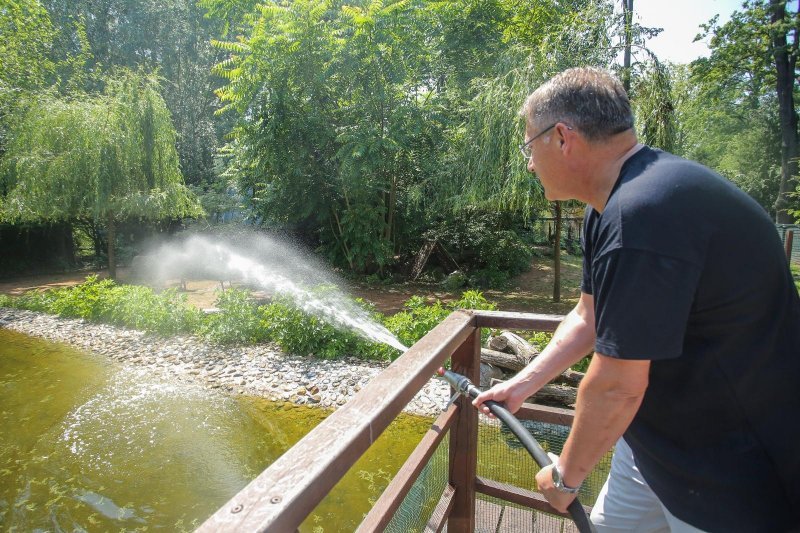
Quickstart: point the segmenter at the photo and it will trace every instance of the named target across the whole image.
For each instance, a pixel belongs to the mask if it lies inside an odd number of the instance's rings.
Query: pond
[[[322,409],[273,403],[250,397],[235,398],[154,374],[150,370],[121,365],[98,356],[0,329],[0,474],[0,529],[26,531],[192,530],[330,413]],[[393,424],[301,527],[301,531],[352,531],[430,425],[430,420],[405,415]]]
[[[174,379],[145,368],[120,364],[106,358],[0,328],[0,481],[0,530],[37,531],[189,531],[194,529],[330,413],[324,409],[269,402],[259,398],[228,395]],[[393,423],[301,526],[300,531],[313,533],[353,531],[430,426],[431,419],[404,415]],[[535,464],[509,433],[492,424],[480,426],[478,474],[534,490]],[[534,423],[528,428],[546,448],[559,453],[568,432],[565,427]],[[608,470],[608,456],[583,487],[582,502],[592,504]],[[446,464],[438,466],[437,480],[430,476],[429,498],[436,502],[447,476]],[[404,508],[404,523],[421,518],[421,506]]]

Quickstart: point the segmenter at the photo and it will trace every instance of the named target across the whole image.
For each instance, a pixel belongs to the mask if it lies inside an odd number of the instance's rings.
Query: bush
[[[305,312],[287,298],[279,298],[267,305],[257,306],[247,290],[231,289],[221,292],[216,303],[220,312],[208,315],[188,305],[184,296],[171,289],[157,294],[147,287],[124,285],[117,286],[111,281],[91,276],[78,286],[43,292],[30,292],[16,298],[2,297],[0,305],[21,308],[125,326],[164,335],[191,331],[217,344],[242,344],[274,341],[286,352],[301,355],[312,354],[326,359],[350,355],[376,360],[393,360],[401,354],[395,348],[364,339],[355,332],[341,329]],[[385,317],[364,301],[357,301],[376,322],[381,323],[406,346],[411,346],[456,309],[495,309],[495,305],[485,299],[482,293],[473,290],[464,292],[459,300],[447,305],[439,301],[429,305],[418,295],[405,302],[405,310],[390,317]],[[318,290],[323,293],[329,288],[323,287]]]
[[[115,285],[111,279],[99,280],[97,276],[93,275],[87,277],[85,282],[74,287],[67,287],[50,291],[52,298],[49,308],[49,312],[65,317],[81,318],[89,320],[99,318],[107,306],[106,301],[108,291]]]
[[[202,336],[217,344],[237,344],[262,342],[270,339],[263,326],[261,309],[250,299],[250,293],[244,290],[231,288],[220,293],[215,304],[219,312],[206,315],[196,331]]]
[[[470,284],[479,287],[501,287],[511,277],[528,270],[533,254],[532,249],[515,230],[513,220],[493,212],[484,212],[474,209],[468,209],[455,218],[440,221],[434,229],[426,232],[426,239],[439,240],[454,256],[457,263],[468,270]]]
[[[194,332],[203,321],[203,312],[189,305],[185,295],[177,293],[174,288],[158,293],[147,287],[129,285],[113,286],[104,296],[100,318],[104,322],[165,335]]]
[[[369,342],[363,339],[353,332],[339,329],[317,317],[309,315],[297,307],[289,299],[280,299],[261,309],[261,327],[273,341],[277,343],[284,351],[300,355],[313,355],[328,359],[346,355],[360,355],[365,358],[375,358],[373,350],[369,349]]]
[[[425,299],[419,296],[412,297],[404,303],[405,310],[385,319],[384,325],[405,345],[410,346],[415,343],[442,321],[455,309],[473,309],[492,310],[496,309],[496,305],[486,300],[482,293],[478,291],[472,290],[463,292],[461,299],[449,305],[444,304],[438,300],[430,305],[426,304]]]
[[[554,333],[548,332],[535,332],[528,336],[528,341],[532,344],[540,351],[543,350],[552,339]],[[591,361],[591,356],[586,356],[570,367],[574,370],[581,372],[586,372]]]

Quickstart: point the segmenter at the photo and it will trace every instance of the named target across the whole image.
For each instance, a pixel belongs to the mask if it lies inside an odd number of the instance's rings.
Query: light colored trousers
[[[632,450],[621,437],[616,445],[611,465],[609,476],[600,493],[591,514],[591,520],[599,533],[620,533],[625,532],[648,533],[698,533],[703,531],[680,520],[670,513],[647,484],[635,464]]]

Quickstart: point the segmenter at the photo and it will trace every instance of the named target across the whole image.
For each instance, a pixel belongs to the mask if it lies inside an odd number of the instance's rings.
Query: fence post
[[[477,465],[478,425],[478,412],[469,404],[470,400],[462,396],[459,400],[459,412],[450,432],[449,470],[449,483],[455,490],[453,497],[453,506],[449,516],[447,530],[453,533],[472,533],[475,528],[475,484]],[[451,359],[453,370],[470,378],[473,383],[479,383],[480,375],[480,328],[476,328],[472,335],[455,351]]]
[[[791,262],[793,246],[793,240],[794,230],[787,230],[785,237],[785,253],[788,261]]]

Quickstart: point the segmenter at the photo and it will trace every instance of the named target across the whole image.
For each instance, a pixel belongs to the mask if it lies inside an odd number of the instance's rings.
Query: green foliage
[[[528,336],[528,341],[536,347],[536,349],[540,351],[543,350],[552,339],[554,333],[548,332],[534,332]]]
[[[199,206],[183,185],[175,149],[175,132],[154,78],[122,71],[118,76],[109,79],[105,95],[75,99],[60,98],[52,95],[43,96],[34,104],[16,129],[5,160],[5,170],[13,187],[6,200],[3,215],[10,220],[63,220],[82,217],[103,220],[108,216],[152,219],[175,218],[199,214]]]
[[[410,346],[415,343],[431,330],[452,312],[456,309],[494,310],[497,306],[485,299],[482,292],[471,290],[463,293],[461,298],[451,304],[447,305],[438,300],[431,304],[427,304],[424,298],[417,296],[410,298],[404,305],[405,310],[385,319],[384,325],[405,345]]]
[[[89,276],[84,283],[73,287],[52,290],[53,299],[49,306],[49,312],[65,317],[91,320],[100,318],[108,308],[107,303],[107,298],[114,284],[112,280],[101,280],[96,276]]]
[[[208,315],[198,329],[199,334],[218,344],[239,344],[263,342],[269,338],[262,324],[262,314],[256,304],[251,300],[249,292],[239,289],[229,289],[219,293],[216,304],[219,311]]]
[[[573,370],[586,373],[591,362],[592,356],[586,356],[579,361],[571,367]]]
[[[6,143],[6,131],[18,110],[24,107],[25,102],[31,93],[45,85],[48,79],[53,73],[54,65],[49,55],[55,33],[47,12],[38,0],[17,0],[5,3],[0,10],[0,34],[3,38],[0,42],[0,84],[0,154]]]
[[[645,73],[638,77],[633,92],[632,105],[637,124],[637,130],[640,142],[666,151],[673,152],[677,138],[677,126],[669,68],[654,58],[646,67]]]
[[[527,340],[536,347],[538,351],[542,351],[553,338],[553,332],[535,332],[528,335]],[[574,370],[581,372],[586,372],[591,361],[591,355],[583,358],[575,364],[570,367]]]
[[[59,316],[103,322],[165,335],[192,332],[202,320],[202,312],[188,305],[184,295],[179,295],[174,289],[155,294],[150,288],[130,285],[117,285],[111,280],[101,280],[96,276],[89,276],[83,283],[73,287],[59,288],[46,291],[30,291],[16,298],[8,298],[4,301],[8,306],[59,315]]]
[[[195,331],[203,319],[203,312],[187,303],[185,295],[178,293],[174,288],[157,293],[146,287],[129,285],[122,285],[112,287],[103,304],[103,310],[99,320],[113,324],[164,335],[172,335],[180,333],[189,333]]]
[[[268,336],[286,352],[301,355],[312,355],[323,358],[330,359],[350,355],[360,356],[366,358],[374,358],[374,353],[369,347],[369,343],[353,332],[339,329],[319,318],[305,313],[287,300],[280,299],[263,308],[262,314],[262,326],[267,332]]]
[[[496,213],[469,208],[461,211],[449,218],[440,220],[426,235],[427,239],[440,241],[454,257],[457,263],[466,269],[471,285],[483,288],[488,287],[500,287],[510,278],[527,270],[533,255],[532,250],[520,237],[510,216],[503,216]]]
[[[783,224],[792,221],[786,211],[800,207],[797,198],[792,196],[796,187],[798,134],[795,102],[798,86],[796,67],[798,41],[795,37],[799,9],[794,3],[763,0],[748,0],[721,27],[714,18],[704,26],[704,37],[711,36],[710,43],[711,54],[692,63],[690,85],[696,89],[688,94],[685,102],[689,109],[684,115],[688,119],[685,124],[686,154],[700,153],[699,160],[718,170],[750,194]]]
[[[269,1],[258,5],[240,0],[203,0],[212,16],[230,17],[243,27],[237,37],[213,42],[226,56],[213,71],[227,82],[217,92],[224,109],[238,115],[228,148],[230,174],[237,178],[240,191],[248,191],[247,206],[267,223],[290,224],[319,239],[320,250],[335,264],[363,274],[378,273],[417,250],[420,234],[433,222],[423,215],[433,210],[448,211],[476,203],[519,215],[529,214],[544,203],[538,183],[526,170],[516,148],[524,133],[516,111],[533,85],[577,60],[591,64],[608,64],[614,53],[606,28],[614,25],[612,3],[580,0],[523,4],[506,0],[441,2],[402,0],[357,1],[344,6],[328,0]]]

